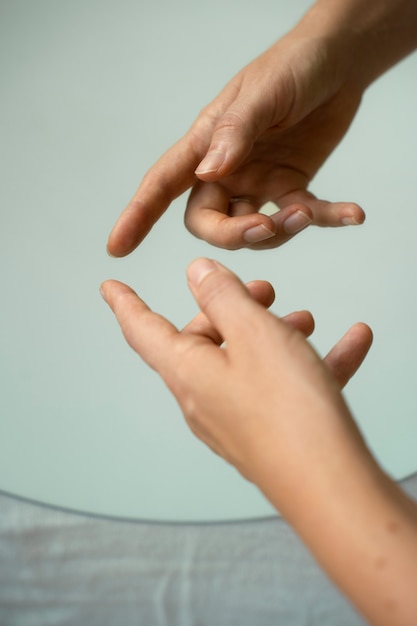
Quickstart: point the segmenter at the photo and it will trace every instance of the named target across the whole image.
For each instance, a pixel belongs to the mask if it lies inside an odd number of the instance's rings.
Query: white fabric
[[[364,623],[327,579],[287,524],[281,518],[222,524],[166,524],[112,520],[71,513],[23,501],[0,493],[0,626],[108,626],[358,626]],[[406,490],[417,498],[417,475],[403,482]]]

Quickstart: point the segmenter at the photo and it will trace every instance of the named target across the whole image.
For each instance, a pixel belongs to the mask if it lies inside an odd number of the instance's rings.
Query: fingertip
[[[128,255],[137,247],[143,238],[133,229],[135,229],[134,225],[128,224],[123,224],[123,221],[119,221],[115,226],[108,239],[106,249],[109,256],[113,258],[120,258]]]
[[[226,158],[226,146],[216,149],[210,149],[205,156],[198,166],[195,171],[196,176],[204,180],[212,180],[218,173]]]
[[[99,291],[104,301],[113,309],[113,302],[115,290],[115,285],[119,282],[111,279],[109,279],[102,282],[99,288]]]
[[[271,238],[275,236],[275,229],[270,228],[263,223],[252,226],[243,232],[242,237],[246,244],[253,244],[261,242]]]
[[[356,334],[360,334],[364,343],[367,343],[370,347],[373,342],[374,336],[373,332],[370,326],[363,322],[358,322],[351,328],[351,332],[355,332]]]
[[[336,209],[336,215],[338,212],[338,225],[345,226],[357,226],[361,225],[365,222],[366,216],[365,212],[362,207],[357,204],[352,202],[348,203],[335,203],[333,205]]]
[[[362,225],[365,221],[366,215],[362,208],[357,205],[355,205],[351,208],[349,213],[345,213],[342,215],[340,220],[342,225],[347,226],[353,226]]]
[[[313,223],[313,216],[309,207],[302,205],[291,205],[290,207],[286,207],[269,216],[260,214],[264,218],[263,227],[269,229],[273,235],[261,237],[256,241],[254,238],[253,243],[246,243],[247,247],[256,250],[275,248],[287,242],[300,232],[304,230]]]
[[[116,255],[111,251],[112,247],[110,243],[108,242],[106,247],[106,251],[109,257],[113,259],[118,257]]]
[[[313,219],[312,215],[310,211],[307,207],[298,208],[298,209],[287,217],[283,223],[283,229],[286,234],[291,236],[296,234],[303,230],[312,223]]]
[[[155,222],[163,212],[163,209],[159,208],[153,211],[149,210],[149,202],[147,203],[141,199],[136,195],[127,205],[119,217],[110,233],[107,244],[107,250],[110,256],[117,258],[126,256],[135,250],[152,228]],[[155,199],[153,203],[158,203]]]
[[[99,292],[105,302],[107,303],[107,298],[106,285],[106,281],[102,283],[99,288]]]
[[[219,268],[218,264],[214,261],[210,259],[206,258],[197,258],[190,263],[187,269],[187,279],[190,286],[194,288],[198,287],[207,275]]]
[[[106,247],[106,251],[109,257],[113,259],[117,259],[125,256],[131,252],[136,246],[132,245],[125,241],[123,237],[120,236],[116,229],[113,230],[108,239]]]
[[[305,337],[309,337],[314,332],[315,326],[315,321],[313,316],[310,311],[304,310],[296,311],[286,315],[282,318],[285,323],[291,326],[295,329],[301,332]]]
[[[134,291],[127,285],[117,280],[113,279],[108,279],[103,282],[99,287],[99,291],[104,301],[109,305],[112,310],[115,310],[119,297],[127,294],[131,294],[136,295]]]
[[[252,298],[265,307],[268,308],[274,303],[276,294],[274,289],[272,285],[267,281],[259,280],[255,280],[245,284]]]
[[[243,161],[250,152],[256,139],[264,131],[263,124],[258,122],[256,111],[256,97],[254,103],[250,103],[246,97],[240,98],[236,95],[233,99],[233,104],[225,109],[219,116],[213,129],[209,147],[207,152],[195,171],[196,176],[205,181],[213,181],[234,171]]]
[[[108,239],[106,247],[106,252],[110,258],[115,259],[125,256],[129,252],[126,252],[126,246],[120,240],[117,234],[113,230]]]
[[[204,258],[200,258],[195,260],[188,266],[187,275],[190,288],[201,310],[216,329],[224,341],[240,339],[242,335],[242,329],[252,328],[258,319],[256,315],[263,315],[261,311],[265,312],[265,307],[254,299],[247,288],[235,273],[216,261]]]

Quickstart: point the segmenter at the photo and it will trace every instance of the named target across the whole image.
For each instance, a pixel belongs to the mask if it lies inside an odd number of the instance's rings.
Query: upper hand
[[[193,234],[217,246],[234,249],[246,246],[254,248],[277,247],[311,223],[322,226],[337,226],[363,223],[364,215],[362,209],[354,203],[332,202],[317,198],[308,191],[310,181],[348,129],[360,102],[361,90],[353,85],[344,62],[320,40],[298,37],[290,33],[240,72],[202,112],[184,137],[163,155],[145,176],[136,193],[117,222],[109,238],[108,251],[115,256],[125,255],[135,248],[174,199],[191,188],[185,219],[186,225]],[[257,212],[269,200],[277,205],[277,213],[271,217]]]

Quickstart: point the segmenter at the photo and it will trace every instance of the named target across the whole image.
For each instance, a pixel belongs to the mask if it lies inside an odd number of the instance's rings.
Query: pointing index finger
[[[172,349],[174,341],[179,337],[179,332],[170,322],[160,315],[152,311],[138,296],[130,287],[116,280],[108,280],[101,285],[100,291],[103,297],[114,313],[119,323],[124,336],[129,345],[139,354],[148,365],[160,373],[166,366],[170,367],[173,356],[176,352]]]
[[[194,169],[200,157],[196,152],[188,135],[185,135],[159,159],[151,169],[147,172],[134,196],[120,216],[110,234],[107,246],[108,252],[113,256],[119,257],[127,255],[134,250],[149,232],[152,227],[165,211],[173,200],[190,188],[195,180]]]

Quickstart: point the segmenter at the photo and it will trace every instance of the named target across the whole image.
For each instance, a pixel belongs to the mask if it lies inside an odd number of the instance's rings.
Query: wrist
[[[362,86],[362,91],[389,68],[413,51],[417,46],[417,0],[379,0],[375,2],[366,2],[366,0],[350,0],[342,2],[333,0],[317,0],[296,26],[294,31],[307,37],[317,36],[327,40],[333,57],[338,61],[342,74],[348,76],[348,82]]]

